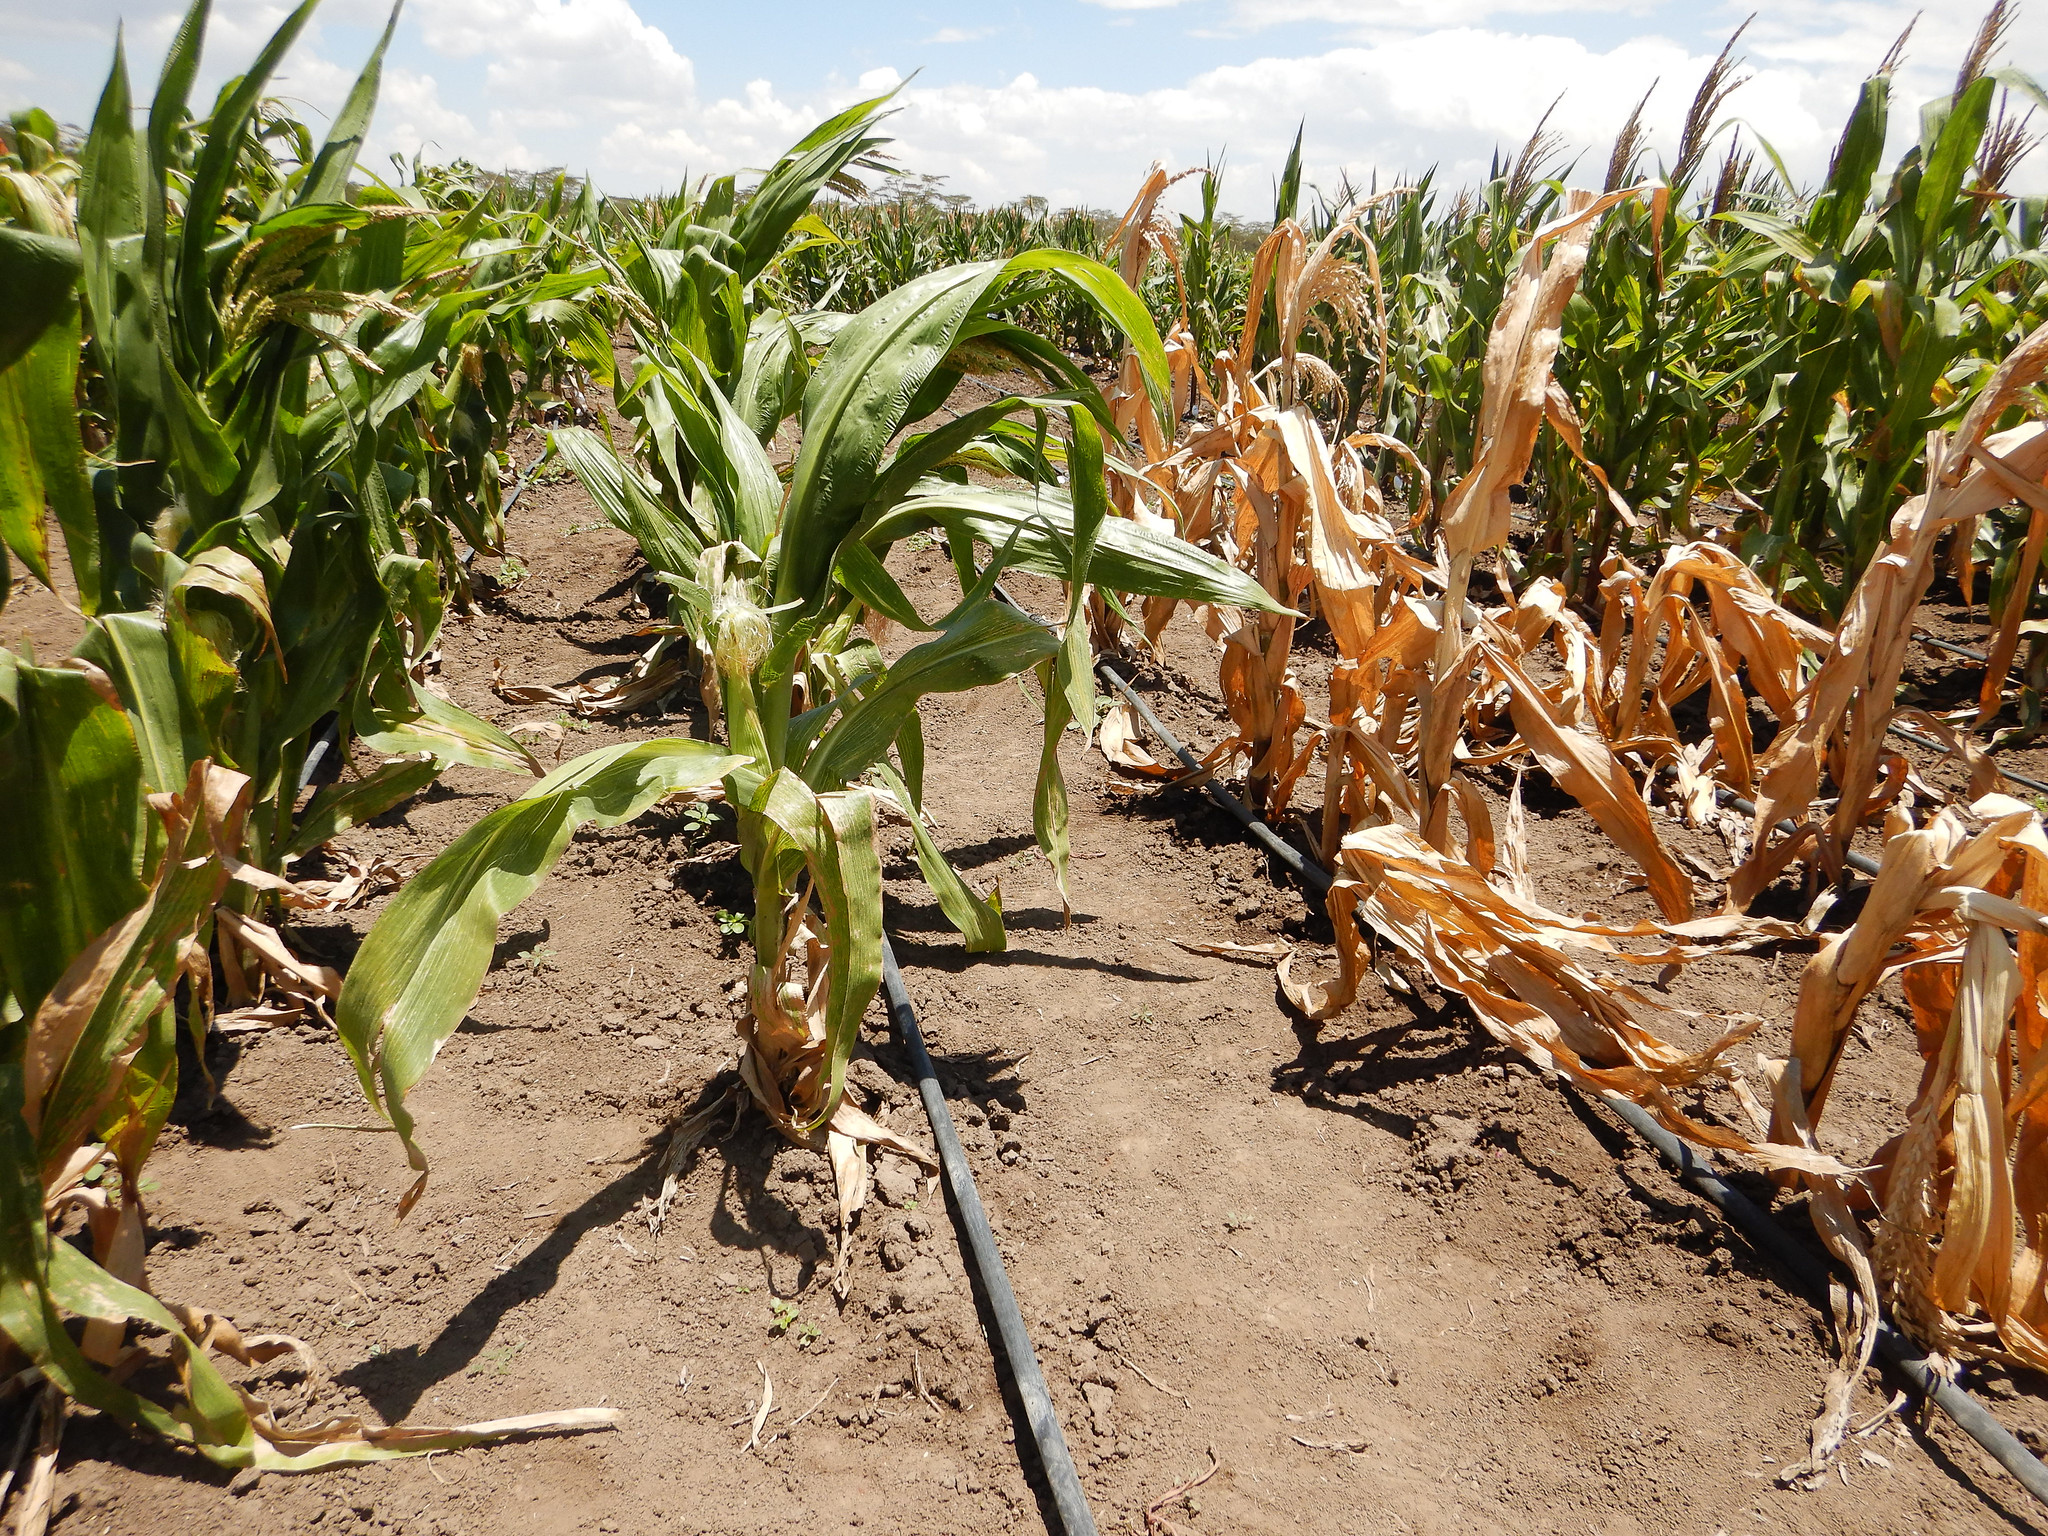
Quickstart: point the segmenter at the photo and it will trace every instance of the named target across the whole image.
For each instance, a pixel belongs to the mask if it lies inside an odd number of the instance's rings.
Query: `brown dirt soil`
[[[1175,938],[1329,942],[1329,930],[1198,795],[1131,791],[1070,738],[1075,858],[1070,926],[1029,833],[1039,716],[1023,690],[1005,685],[928,707],[930,801],[944,847],[981,888],[1001,879],[1010,950],[968,958],[919,881],[902,828],[884,834],[889,927],[1101,1527],[1142,1530],[1146,1507],[1217,1459],[1219,1471],[1164,1513],[1194,1532],[2010,1532],[2045,1528],[2023,1493],[1945,1421],[1884,1423],[1817,1493],[1778,1488],[1775,1469],[1797,1457],[1832,1351],[1824,1317],[1613,1124],[1493,1045],[1460,1012],[1379,989],[1320,1032],[1289,1019],[1268,971],[1185,952]],[[727,1071],[741,959],[715,918],[748,898],[726,830],[662,811],[625,830],[579,836],[550,882],[507,919],[486,990],[413,1100],[435,1168],[425,1198],[401,1226],[390,1215],[408,1176],[389,1138],[316,1128],[369,1118],[330,1031],[308,1027],[245,1038],[216,1109],[170,1131],[154,1163],[152,1281],[161,1294],[308,1340],[330,1378],[273,1367],[252,1384],[288,1418],[339,1412],[440,1424],[601,1403],[624,1410],[618,1430],[296,1478],[231,1476],[85,1412],[71,1419],[60,1475],[59,1532],[818,1532],[1039,1531],[1050,1517],[1034,1462],[1016,1443],[978,1300],[941,1198],[890,1168],[858,1227],[849,1304],[831,1299],[832,1191],[824,1160],[781,1142],[755,1113],[705,1146],[662,1233],[647,1230],[663,1131]],[[530,573],[448,627],[442,679],[457,702],[505,723],[552,714],[499,702],[489,677],[560,684],[626,663],[636,557],[569,483],[537,483],[513,513],[511,542]],[[1895,989],[1873,1001],[1829,1115],[1829,1145],[1860,1155],[1895,1130],[1919,1067]],[[1528,780],[1538,893],[1560,907],[1648,913],[1626,866],[1572,802]],[[510,778],[462,770],[346,843],[357,852],[423,859],[520,787]],[[1758,1049],[1782,1054],[1801,949],[1697,963],[1670,988],[1683,1006],[1765,1014]],[[1208,644],[1184,617],[1144,684],[1172,726],[1203,747],[1224,731]],[[929,1134],[878,1005],[854,1077],[859,1098],[920,1140]],[[375,908],[292,926],[310,955],[345,964]],[[67,616],[18,591],[5,633],[60,652]],[[1986,1382],[2008,1424],[2048,1432],[2041,1382]],[[564,750],[703,726],[695,716],[572,729]],[[943,556],[899,551],[898,574],[929,609],[951,585]],[[766,1378],[775,1397],[758,1452],[743,1451]],[[1674,844],[1725,866],[1721,846],[1672,825]],[[1872,1374],[1860,1410],[1874,1413],[1890,1390]]]

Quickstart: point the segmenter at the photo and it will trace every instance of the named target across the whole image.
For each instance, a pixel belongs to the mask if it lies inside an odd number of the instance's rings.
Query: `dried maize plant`
[[[1196,387],[1203,387],[1196,344],[1189,323],[1179,241],[1172,217],[1159,206],[1160,198],[1177,182],[1198,172],[1192,168],[1170,175],[1164,163],[1155,160],[1132,203],[1109,238],[1121,279],[1135,292],[1141,290],[1147,268],[1155,255],[1164,259],[1174,279],[1178,318],[1164,338],[1171,375],[1172,419],[1176,421],[1188,413]],[[1168,447],[1158,413],[1152,408],[1142,366],[1134,348],[1123,349],[1114,386],[1105,392],[1118,437],[1127,440],[1135,432],[1144,461],[1151,464],[1167,456]]]
[[[1493,613],[1508,643],[1485,646],[1481,662],[1510,693],[1511,721],[1540,761],[1650,877],[1650,890],[1667,917],[1683,917],[1690,909],[1690,886],[1656,835],[1635,780],[1668,768],[1675,777],[1674,797],[1690,824],[1714,826],[1738,853],[1747,848],[1747,829],[1716,807],[1716,786],[1746,795],[1753,786],[1755,757],[1744,680],[1782,725],[1794,719],[1804,690],[1802,656],[1824,653],[1834,637],[1783,608],[1735,554],[1713,542],[1672,546],[1651,580],[1621,557],[1608,558],[1597,632],[1564,605],[1564,591],[1553,582],[1532,583],[1515,608]],[[1701,689],[1708,690],[1709,739],[1684,742],[1672,712]],[[1557,651],[1558,685],[1540,688],[1528,680],[1526,652],[1546,633]],[[1705,618],[1694,603],[1702,590],[1708,603]]]
[[[2048,429],[2032,421],[1995,434],[1991,429],[2048,370],[2048,324],[2034,330],[1989,377],[1955,431],[1928,435],[1926,491],[1908,500],[1891,519],[1889,536],[1870,560],[1847,602],[1837,639],[1801,699],[1796,719],[1780,732],[1760,762],[1753,850],[1730,880],[1729,909],[1746,908],[1811,843],[1824,872],[1835,875],[1852,840],[1872,811],[1886,750],[1883,742],[1911,640],[1912,616],[1934,576],[1934,550],[1944,531],[2014,500],[2039,505],[2048,475]],[[1840,797],[1824,825],[1813,814],[1824,766],[1834,781]],[[1787,819],[1795,830],[1778,831]]]
[[[1667,919],[1690,915],[1690,888],[1659,849],[1628,777],[1612,753],[1577,727],[1579,702],[1570,689],[1561,705],[1528,682],[1514,656],[1556,625],[1570,676],[1585,684],[1592,650],[1552,582],[1532,587],[1526,610],[1512,606],[1502,614],[1511,648],[1466,639],[1470,572],[1479,553],[1506,540],[1512,487],[1527,473],[1537,434],[1547,418],[1570,443],[1576,441],[1576,417],[1549,372],[1556,356],[1559,318],[1574,288],[1597,217],[1640,188],[1602,196],[1574,192],[1566,215],[1533,233],[1496,317],[1488,347],[1475,463],[1450,494],[1441,520],[1442,564],[1435,569],[1407,555],[1396,541],[1356,450],[1393,450],[1409,459],[1418,488],[1428,481],[1402,444],[1372,433],[1347,439],[1334,457],[1310,441],[1304,487],[1313,510],[1308,568],[1314,604],[1329,624],[1338,649],[1325,736],[1324,858],[1334,858],[1346,830],[1391,816],[1413,824],[1430,847],[1448,848],[1453,806],[1465,823],[1468,847],[1486,840],[1482,798],[1455,771],[1458,764],[1499,761],[1531,743],[1542,761],[1632,853],[1656,852],[1647,865]],[[1496,723],[1504,705],[1520,735],[1504,742]],[[1363,291],[1354,291],[1350,312],[1363,318]],[[1427,586],[1445,589],[1442,600],[1425,599]]]
[[[1862,1002],[1890,973],[1900,973],[1925,1068],[1904,1131],[1876,1152],[1875,1166],[1850,1179],[1818,1167],[1785,1167],[1780,1175],[1807,1185],[1815,1229],[1856,1280],[1856,1293],[1836,1300],[1844,1357],[1830,1379],[1808,1458],[1782,1475],[1801,1482],[1820,1474],[1843,1438],[1854,1380],[1870,1353],[1880,1305],[1930,1349],[1951,1357],[1968,1354],[2048,1367],[2048,1308],[2043,1261],[2048,1252],[2048,1190],[2041,1105],[2048,1092],[2043,963],[2048,957],[2048,846],[2038,813],[2008,796],[1991,793],[1962,812],[1946,807],[1919,829],[1902,806],[1888,814],[1885,852],[1862,913],[1847,932],[1826,938],[1802,975],[1788,1060],[1759,1062],[1773,1086],[1768,1138],[1820,1151],[1817,1132],[1842,1052]],[[1852,1214],[1858,1206],[1873,1220],[1868,1240]]]
[[[1342,405],[1342,383],[1321,359],[1299,349],[1302,332],[1384,335],[1376,281],[1338,249],[1347,238],[1371,248],[1359,224],[1370,203],[1349,211],[1313,246],[1294,220],[1283,220],[1255,255],[1247,311],[1237,347],[1210,360],[1213,382],[1194,367],[1191,382],[1214,411],[1214,423],[1195,426],[1167,456],[1154,455],[1129,483],[1158,500],[1188,541],[1213,550],[1248,574],[1272,601],[1263,612],[1209,606],[1204,624],[1220,650],[1219,681],[1235,730],[1211,758],[1245,757],[1249,797],[1269,816],[1282,814],[1323,737],[1296,749],[1308,713],[1289,660],[1300,611],[1320,606],[1345,659],[1358,657],[1401,589],[1420,585],[1430,566],[1403,551],[1357,446],[1397,446],[1370,434],[1330,447],[1308,402]],[[1113,762],[1143,769],[1127,716],[1114,709],[1106,723]],[[1280,353],[1261,368],[1256,352],[1267,291],[1273,293]],[[1155,642],[1175,611],[1172,599],[1157,599],[1145,607],[1146,638]]]
[[[1598,218],[1610,208],[1646,190],[1629,188],[1599,195],[1577,189],[1567,193],[1564,214],[1535,230],[1527,241],[1490,331],[1483,370],[1484,385],[1472,464],[1447,495],[1437,527],[1446,574],[1445,594],[1430,673],[1433,686],[1420,696],[1419,800],[1432,846],[1441,846],[1449,807],[1443,796],[1451,770],[1457,717],[1472,686],[1464,636],[1464,612],[1473,566],[1481,553],[1501,549],[1511,529],[1512,489],[1526,478],[1542,426],[1548,419],[1576,453],[1581,432],[1570,401],[1553,379],[1563,315],[1585,265]],[[1615,498],[1619,514],[1633,525],[1634,515]]]
[[[1992,795],[1970,809],[1991,823],[1965,843],[1952,812],[1937,822],[1939,873],[1951,883],[1922,893],[1923,919],[1940,912],[1946,952],[1905,974],[1925,1069],[1905,1132],[1881,1153],[1882,1206],[1871,1251],[1881,1293],[1889,1307],[1921,1340],[1947,1354],[1985,1355],[2048,1370],[2048,1050],[2048,920],[2048,846],[2038,814],[2015,801]]]

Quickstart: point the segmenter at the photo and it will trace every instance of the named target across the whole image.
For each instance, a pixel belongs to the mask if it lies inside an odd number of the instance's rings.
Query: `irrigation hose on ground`
[[[1763,1251],[1817,1298],[1827,1296],[1826,1269],[1791,1241],[1766,1212],[1727,1182],[1704,1152],[1676,1137],[1633,1101],[1602,1094],[1595,1099],[1651,1144],[1686,1184],[1713,1203]],[[1933,1367],[1924,1352],[1886,1322],[1880,1321],[1876,1349],[1923,1396],[1932,1400],[2043,1505],[2048,1507],[2048,1469],[1992,1413]],[[1283,841],[1235,797],[1211,780],[1203,786],[1212,799],[1243,825],[1258,842],[1320,894],[1328,891],[1333,879],[1320,865]],[[1106,663],[1098,662],[1098,671],[1134,709],[1159,740],[1195,773],[1202,765],[1155,716],[1139,695]],[[1865,874],[1876,875],[1877,863],[1862,854],[1850,853],[1846,862]],[[1721,790],[1724,801],[1742,813],[1755,816],[1755,804]]]
[[[883,990],[888,1013],[908,1056],[933,1133],[953,1209],[966,1236],[969,1254],[997,1323],[1003,1350],[1066,1536],[1097,1536],[1097,1531],[1032,1344],[928,1052],[893,951],[885,937],[883,944]]]
[[[1598,1100],[1658,1150],[1684,1182],[1713,1203],[1765,1253],[1790,1273],[1817,1300],[1827,1295],[1828,1277],[1825,1267],[1792,1241],[1762,1208],[1728,1183],[1704,1154],[1680,1140],[1634,1102],[1604,1095]],[[1972,1396],[1936,1371],[1916,1344],[1881,1320],[1878,1327],[1877,1349],[1923,1397],[1929,1397],[2044,1505],[2048,1505],[2048,1468]]]

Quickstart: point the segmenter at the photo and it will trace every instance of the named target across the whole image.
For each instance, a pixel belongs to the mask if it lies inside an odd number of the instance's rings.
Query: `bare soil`
[[[1074,737],[1063,754],[1075,808],[1071,923],[1030,837],[1039,713],[1024,690],[1004,685],[927,708],[930,798],[943,846],[981,888],[1001,880],[1010,950],[969,958],[919,881],[903,829],[886,832],[887,921],[1101,1528],[1143,1531],[1148,1506],[1216,1461],[1215,1476],[1161,1512],[1193,1532],[2013,1532],[2045,1528],[2026,1496],[1944,1420],[1883,1423],[1816,1493],[1778,1487],[1777,1468],[1797,1458],[1833,1350],[1826,1318],[1612,1122],[1495,1046],[1458,1010],[1368,987],[1353,1011],[1317,1032],[1283,1011],[1269,970],[1189,953],[1175,939],[1329,943],[1328,928],[1197,794],[1130,790]],[[704,1148],[659,1236],[646,1223],[665,1128],[726,1079],[743,958],[716,920],[748,899],[725,822],[706,830],[667,810],[624,830],[580,835],[551,880],[506,922],[487,988],[413,1101],[435,1172],[403,1225],[391,1213],[408,1175],[390,1137],[326,1128],[370,1119],[330,1030],[282,1029],[218,1051],[219,1105],[170,1130],[153,1165],[153,1286],[313,1345],[325,1379],[277,1365],[251,1384],[289,1416],[456,1423],[601,1402],[624,1410],[618,1430],[301,1477],[236,1477],[82,1411],[64,1439],[58,1532],[410,1533],[1039,1531],[1053,1516],[991,1359],[990,1327],[941,1196],[890,1169],[858,1228],[848,1304],[832,1300],[830,1173],[750,1113]],[[490,678],[565,684],[627,663],[636,555],[569,483],[536,483],[511,518],[524,580],[486,583],[481,613],[448,626],[441,678],[458,703],[507,724],[553,713],[501,703]],[[1862,1155],[1897,1129],[1919,1068],[1903,1008],[1891,992],[1872,1001],[1828,1118],[1832,1149]],[[1625,864],[1574,805],[1529,777],[1538,894],[1562,910],[1649,911]],[[1697,963],[1671,986],[1683,1006],[1764,1013],[1757,1049],[1781,1055],[1804,948]],[[522,785],[462,769],[345,845],[359,854],[424,859]],[[1144,684],[1171,726],[1202,747],[1224,732],[1207,641],[1183,619]],[[929,1134],[878,1005],[853,1079],[862,1101],[920,1140]],[[61,652],[68,616],[17,586],[3,638]],[[305,952],[345,965],[376,907],[292,926]],[[2017,1430],[2048,1433],[2043,1382],[1974,1377]],[[573,728],[564,750],[704,727],[695,715]],[[898,575],[928,607],[951,585],[943,555],[899,550]],[[1725,865],[1719,843],[1671,827],[1674,844]],[[775,1406],[755,1451],[742,1449],[770,1382]],[[1892,1390],[1873,1372],[1861,1408],[1875,1414]],[[1811,1243],[1802,1210],[1784,1204],[1786,1230]]]

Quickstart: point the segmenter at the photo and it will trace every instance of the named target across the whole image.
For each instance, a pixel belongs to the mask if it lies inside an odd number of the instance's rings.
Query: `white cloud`
[[[1513,153],[1562,90],[1551,124],[1581,155],[1579,178],[1597,178],[1620,122],[1651,83],[1651,144],[1666,153],[1713,50],[1688,29],[1685,42],[1652,30],[1675,6],[1659,9],[1637,35],[1601,45],[1559,34],[1563,23],[1539,15],[1567,0],[1231,0],[1223,12],[1240,28],[1309,21],[1351,34],[1319,52],[1263,53],[1239,44],[1239,60],[1152,89],[1119,89],[1112,61],[1101,72],[1111,84],[1049,83],[1028,72],[998,84],[922,75],[904,90],[888,126],[900,164],[949,177],[957,190],[986,203],[1033,193],[1061,202],[1120,208],[1154,157],[1182,167],[1227,151],[1226,208],[1261,214],[1297,123],[1305,121],[1308,178],[1322,187],[1438,168],[1440,185],[1482,176],[1495,149]],[[757,78],[736,93],[702,94],[693,62],[629,0],[410,0],[377,113],[372,158],[416,151],[529,168],[564,164],[623,194],[677,186],[685,176],[761,166],[824,114],[902,83],[889,66],[819,83]],[[1727,104],[1804,176],[1818,177],[1859,81],[1905,23],[1904,0],[1810,0],[1759,19],[1742,42],[1752,78]],[[1962,12],[1924,20],[1902,77],[1894,131],[1910,132],[1918,102],[1944,89],[1975,22]],[[248,59],[286,13],[282,0],[217,0],[203,96]],[[338,104],[361,61],[314,27],[281,72],[282,90],[320,110]],[[59,15],[38,10],[26,25],[70,62],[95,51],[81,29],[112,29],[112,0],[82,0]],[[131,0],[130,50],[140,91],[177,22],[172,0]],[[382,24],[383,0],[327,0],[326,21],[355,29]],[[2048,47],[2048,11],[2021,19],[2009,56],[2028,58]],[[1627,33],[1635,0],[1570,0],[1574,11],[1609,10],[1605,34]],[[0,68],[0,106],[29,97],[38,86]],[[1156,0],[1098,0],[1131,21]],[[33,1],[0,0],[3,29]],[[956,26],[926,41],[976,36]]]
[[[927,44],[961,44],[981,40],[994,34],[997,29],[993,27],[985,27],[969,29],[946,26],[920,40]]]

